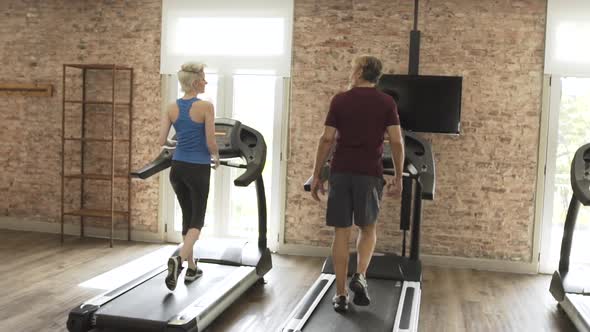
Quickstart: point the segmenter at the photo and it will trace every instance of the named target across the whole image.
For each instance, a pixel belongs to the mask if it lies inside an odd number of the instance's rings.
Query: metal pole
[[[111,220],[110,243],[110,247],[113,248],[113,243],[114,225],[115,219],[114,196],[115,176],[114,171],[115,173],[115,96],[116,74],[116,65],[113,65],[112,70],[112,98],[111,131],[111,185],[110,192],[111,214]]]
[[[258,228],[259,230],[258,246],[261,250],[267,248],[267,215],[266,204],[265,191],[262,174],[255,180],[257,199],[259,222]]]
[[[81,155],[80,172],[80,211],[81,209],[80,218],[80,237],[82,238],[84,235],[84,223],[85,219],[83,211],[84,209],[84,201],[85,179],[84,175],[85,155],[85,130],[86,106],[87,96],[86,92],[87,72],[87,68],[82,68],[82,88],[81,119],[80,146]]]
[[[66,78],[66,66],[64,63],[63,68],[62,91],[62,140],[61,163],[61,207],[60,211],[61,223],[61,243],[63,246],[64,238],[64,204],[65,196],[64,198],[65,174],[65,114],[66,110],[65,108],[66,92],[65,88]]]
[[[415,261],[419,261],[420,249],[420,232],[422,209],[422,197],[421,199],[422,191],[422,185],[418,177],[415,182],[414,203],[413,219],[413,223],[411,233],[412,238],[411,242],[410,255],[410,259]]]
[[[573,195],[572,195],[567,214],[564,226],[564,230],[562,239],[560,257],[559,267],[559,271],[562,276],[569,270],[569,262],[570,258],[573,235],[575,228],[576,221],[580,206],[580,201]]]
[[[128,116],[129,114],[128,125],[128,173],[127,177],[128,185],[127,197],[128,201],[127,215],[128,229],[128,241],[132,240],[131,239],[131,180],[130,171],[131,173],[132,153],[132,130],[133,108],[133,68],[130,68],[130,83],[129,109]]]

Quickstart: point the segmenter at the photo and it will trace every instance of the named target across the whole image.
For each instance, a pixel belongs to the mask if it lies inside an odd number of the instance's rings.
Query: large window
[[[258,130],[264,137],[269,149],[263,174],[263,180],[265,184],[267,207],[272,207],[271,184],[273,168],[272,148],[275,143],[273,138],[275,111],[275,91],[277,84],[277,78],[273,76],[241,75],[233,75],[233,111],[232,117]],[[231,202],[227,233],[232,236],[252,235],[256,234],[258,217],[256,201],[256,192],[254,186],[244,187],[230,186],[229,198]],[[232,179],[243,173],[244,170],[232,169]]]
[[[285,18],[258,18],[204,17],[192,17],[188,18],[182,17],[177,20],[175,30],[174,43],[171,48],[175,54],[189,54],[197,56],[228,56],[232,57],[251,56],[275,56],[284,54],[284,42]],[[202,33],[195,37],[195,31],[212,31],[215,33]],[[186,43],[190,40],[195,40],[195,42]]]
[[[564,78],[554,77],[551,98],[556,98],[551,108],[552,116],[549,135],[547,169],[547,185],[545,193],[545,201],[544,220],[549,221],[544,228],[546,243],[542,244],[545,251],[544,258],[541,263],[541,271],[550,273],[556,269],[559,259],[564,223],[572,194],[570,178],[570,172],[571,162],[576,151],[579,147],[590,142],[590,78],[582,78],[568,77]],[[590,263],[590,219],[590,207],[581,206],[579,213],[573,239],[570,262],[575,263]]]
[[[291,47],[293,12],[293,0],[175,0],[164,0],[162,14],[161,72],[171,80],[175,80],[177,71],[184,62],[193,61],[205,63],[208,71],[206,93],[201,97],[214,103],[217,117],[233,118],[259,131],[264,136],[267,147],[267,157],[263,178],[265,183],[270,244],[275,239],[281,214],[278,210],[281,206],[278,198],[283,185],[279,175],[285,166],[281,159],[282,135],[282,120],[288,107],[284,100],[284,85],[290,75],[291,63]],[[258,215],[254,183],[245,188],[233,186],[233,181],[242,170],[222,167],[212,173],[210,192],[203,236],[252,237],[257,235]],[[173,208],[174,212],[164,212],[165,219],[174,218],[174,226],[167,239],[178,242],[183,216],[167,183],[164,210]],[[168,99],[177,98],[176,93],[168,91]]]
[[[239,70],[273,70],[278,77],[290,77],[293,7],[293,0],[275,0],[271,1],[261,0],[164,0],[162,17],[161,74],[174,74],[183,62],[198,60],[205,63],[211,68],[215,68],[221,74],[234,75]]]

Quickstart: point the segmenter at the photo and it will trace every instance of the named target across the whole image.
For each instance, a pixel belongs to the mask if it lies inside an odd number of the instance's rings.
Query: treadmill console
[[[261,175],[265,164],[266,156],[266,145],[263,137],[259,132],[247,126],[242,125],[240,121],[226,118],[217,118],[215,121],[215,135],[221,160],[222,159],[242,158],[247,163],[243,164],[237,164],[226,162],[222,162],[223,165],[231,167],[246,168],[245,172],[233,181],[236,186],[247,186]],[[150,163],[138,170],[131,173],[132,176],[144,179],[148,178],[171,166],[172,160],[176,145],[175,136],[170,142],[166,144],[158,156]]]
[[[574,195],[579,202],[586,206],[590,206],[590,143],[584,145],[577,150],[574,156],[571,166],[571,183]]]
[[[403,135],[405,152],[404,170],[408,170],[415,169],[422,185],[422,199],[434,200],[436,178],[435,180],[435,165],[430,143],[422,138],[418,137],[415,133],[407,131],[403,131]],[[383,165],[384,169],[393,169],[394,165],[390,147],[388,143],[384,144],[383,159]]]

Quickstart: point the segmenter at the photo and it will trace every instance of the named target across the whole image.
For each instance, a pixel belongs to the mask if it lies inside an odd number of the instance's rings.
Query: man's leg
[[[357,271],[352,277],[349,286],[354,295],[353,304],[364,306],[369,305],[371,302],[369,295],[366,274],[375,247],[376,239],[376,224],[379,212],[383,186],[384,181],[378,177],[366,176],[359,176],[354,178],[353,184],[354,192],[354,216],[355,224],[359,227],[360,231],[357,241]]]
[[[336,277],[336,295],[347,295],[346,285],[348,269],[349,253],[348,244],[352,227],[335,227],[335,233],[332,250],[333,265]]]
[[[332,246],[332,253],[333,265],[336,277],[336,293],[332,301],[335,311],[340,312],[346,312],[348,309],[348,293],[346,288],[346,284],[348,271],[349,249],[348,248],[352,223],[352,194],[350,178],[349,174],[341,174],[333,173],[330,177],[330,187],[328,197],[326,219],[326,224],[334,228],[334,238]]]
[[[361,274],[366,277],[366,273],[372,257],[374,250],[376,242],[376,223],[362,226],[359,227],[360,231],[357,240],[357,270],[356,272]]]

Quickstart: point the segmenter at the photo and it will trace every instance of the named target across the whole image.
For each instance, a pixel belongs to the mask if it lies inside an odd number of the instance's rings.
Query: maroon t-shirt
[[[333,127],[337,129],[337,136],[336,145],[331,164],[331,173],[349,173],[381,177],[383,173],[382,159],[384,135],[388,126],[399,125],[399,118],[396,105],[392,97],[372,87],[355,87],[345,92],[335,95],[332,99],[326,120],[324,125]]]

